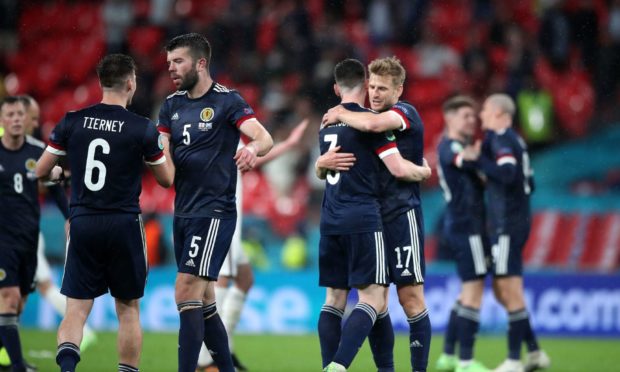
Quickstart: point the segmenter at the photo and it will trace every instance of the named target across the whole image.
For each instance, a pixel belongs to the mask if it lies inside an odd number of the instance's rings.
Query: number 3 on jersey
[[[88,148],[84,178],[84,182],[87,188],[92,191],[98,191],[104,188],[107,171],[104,163],[98,160],[95,160],[95,154],[98,147],[102,147],[102,154],[110,154],[110,145],[105,139],[97,138],[90,142]],[[96,182],[93,179],[93,170],[98,169],[98,176]]]
[[[327,174],[326,178],[329,184],[333,185],[337,184],[340,178],[340,172],[338,171],[334,171],[330,170]],[[324,137],[324,141],[329,142],[329,146],[328,151],[334,149],[337,145],[338,135],[336,134],[326,134]]]

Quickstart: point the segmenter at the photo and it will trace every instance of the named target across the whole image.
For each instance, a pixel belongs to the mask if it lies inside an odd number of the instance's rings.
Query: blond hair
[[[516,111],[516,107],[514,101],[509,95],[501,93],[491,94],[487,99],[487,101],[496,107],[502,112],[507,114],[511,117],[515,115]]]
[[[369,64],[368,68],[370,73],[380,76],[391,76],[395,86],[403,85],[406,77],[406,72],[399,59],[394,56],[390,57],[387,57],[374,60]]]

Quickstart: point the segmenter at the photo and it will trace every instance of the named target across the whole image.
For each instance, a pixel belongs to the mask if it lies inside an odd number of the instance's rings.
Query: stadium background
[[[194,31],[206,34],[213,46],[211,72],[217,82],[239,90],[277,141],[282,140],[299,120],[312,119],[301,144],[290,153],[244,177],[244,241],[258,275],[242,317],[239,332],[289,334],[314,332],[324,292],[317,287],[318,223],[322,188],[311,169],[318,152],[316,134],[322,113],[338,102],[332,91],[332,68],[342,58],[355,57],[366,63],[379,56],[398,55],[408,72],[403,98],[416,105],[425,123],[425,155],[433,167],[436,163],[435,147],[442,130],[441,102],[454,93],[465,93],[481,99],[492,92],[505,91],[519,103],[516,125],[530,145],[537,186],[532,201],[535,216],[531,236],[525,251],[527,296],[534,324],[540,335],[620,339],[620,162],[617,147],[620,142],[618,82],[620,78],[620,0],[550,0],[509,2],[494,0],[399,1],[393,0],[262,0],[16,1],[0,0],[0,95],[30,93],[40,102],[42,110],[40,137],[45,139],[64,112],[97,102],[101,98],[94,67],[106,52],[130,53],[139,65],[138,91],[130,109],[155,120],[160,103],[174,90],[167,73],[163,43],[174,35]],[[143,305],[143,321],[146,331],[175,331],[178,325],[172,285],[174,274],[171,234],[172,191],[163,190],[146,172],[141,203],[147,219],[152,268]],[[436,176],[423,186],[427,263],[427,298],[434,331],[442,332],[459,286],[449,252],[436,234],[444,205]],[[48,254],[60,278],[64,255],[63,220],[54,206],[45,202],[41,226],[47,241]],[[33,295],[21,320],[24,327],[55,329],[59,320],[49,306]],[[487,294],[482,315],[483,332],[500,334],[505,328],[505,314]],[[115,329],[113,301],[106,297],[98,300],[89,322],[97,329]],[[408,326],[394,296],[390,305],[397,330]]]

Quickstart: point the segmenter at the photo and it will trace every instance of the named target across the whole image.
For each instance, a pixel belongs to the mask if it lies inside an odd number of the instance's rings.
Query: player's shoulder
[[[419,114],[417,110],[414,105],[407,101],[401,100],[400,100],[391,108],[396,109],[397,109],[403,112],[405,115],[413,117],[419,117]]]
[[[171,101],[177,100],[179,99],[186,98],[187,95],[187,91],[185,90],[178,90],[173,93],[167,96],[166,98],[166,102]]]
[[[44,142],[29,135],[27,135],[26,138],[26,143],[31,146],[34,147],[41,149],[43,149],[47,146],[46,145]]]
[[[452,157],[453,155],[461,153],[464,149],[464,144],[459,141],[444,136],[441,140],[438,145],[438,151],[440,157],[444,156],[448,156]]]
[[[409,122],[410,127],[421,128],[423,127],[423,123],[422,119],[414,105],[406,101],[401,100],[396,103],[391,109],[392,111],[396,111],[405,117],[406,117]]]
[[[148,118],[134,112],[127,110],[125,114],[127,117],[132,123],[132,125],[140,126],[145,127],[152,124],[152,121]]]
[[[238,95],[238,91],[234,89],[229,88],[219,83],[215,82],[212,89],[214,93],[216,93],[226,95]]]
[[[507,145],[517,141],[518,135],[511,128],[507,128],[507,129],[499,131],[489,131],[489,140],[493,143]]]
[[[450,149],[452,144],[453,140],[448,137],[444,135],[445,136],[442,136],[437,146],[438,151],[441,151],[446,149]]]

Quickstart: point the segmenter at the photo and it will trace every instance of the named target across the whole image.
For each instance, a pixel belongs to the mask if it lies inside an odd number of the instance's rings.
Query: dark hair
[[[337,64],[334,69],[334,78],[338,86],[350,89],[354,88],[365,82],[366,78],[366,71],[364,65],[359,61],[355,59],[345,59]]]
[[[111,54],[104,57],[99,63],[97,67],[97,72],[102,88],[121,88],[129,76],[136,71],[136,66],[134,60],[129,56],[122,54]]]
[[[445,115],[446,113],[456,111],[463,107],[468,107],[474,109],[476,108],[476,104],[474,100],[468,96],[462,95],[458,95],[449,99],[442,105],[442,110]]]
[[[20,98],[19,96],[7,96],[0,100],[0,111],[4,106],[5,105],[14,104],[20,102],[24,103],[23,102]]]
[[[209,42],[205,36],[197,33],[189,33],[187,34],[179,35],[170,40],[165,47],[166,52],[169,52],[178,48],[187,47],[192,58],[196,61],[201,58],[206,58],[208,67],[211,59],[211,47]]]
[[[28,110],[34,101],[34,99],[32,96],[25,94],[17,97],[24,105],[26,109],[27,110]]]

